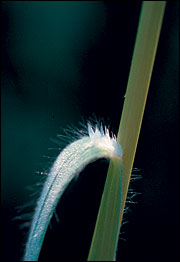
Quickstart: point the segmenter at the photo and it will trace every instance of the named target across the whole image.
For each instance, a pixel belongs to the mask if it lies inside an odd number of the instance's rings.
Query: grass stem
[[[128,190],[129,183],[135,155],[137,145],[145,106],[153,68],[163,18],[166,2],[164,1],[143,1],[139,23],[129,77],[123,109],[117,139],[123,150],[123,154],[122,161],[110,161],[110,164],[103,193],[95,228],[88,257],[88,261],[115,261],[119,234]]]

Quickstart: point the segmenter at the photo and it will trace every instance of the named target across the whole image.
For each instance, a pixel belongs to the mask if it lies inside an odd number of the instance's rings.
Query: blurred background
[[[1,108],[1,205],[2,209],[1,230],[2,244],[1,261],[21,261],[27,236],[27,229],[21,227],[34,208],[22,209],[31,201],[36,203],[38,197],[30,195],[29,188],[38,193],[38,184],[42,180],[38,172],[50,167],[52,159],[47,157],[56,157],[59,153],[58,146],[49,139],[63,133],[63,129],[70,125],[79,126],[80,121],[95,117],[104,121],[115,134],[118,130],[134,45],[141,6],[141,1],[128,2],[102,1],[1,1],[2,41]],[[134,164],[142,178],[132,183],[133,190],[140,193],[136,198],[137,204],[129,206],[130,210],[125,216],[124,221],[129,222],[122,227],[117,254],[117,261],[178,261],[178,139],[179,55],[179,2],[168,1],[166,9],[143,121]],[[69,185],[57,207],[59,222],[53,217],[45,239],[39,259],[43,261],[54,259],[86,261],[87,257],[108,167],[108,161],[101,160],[87,166],[78,179]]]

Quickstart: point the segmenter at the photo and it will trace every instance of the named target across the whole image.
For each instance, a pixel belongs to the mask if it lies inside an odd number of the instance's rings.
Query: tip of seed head
[[[102,148],[109,151],[115,156],[122,158],[122,150],[121,145],[117,142],[116,137],[115,135],[110,136],[110,133],[108,128],[103,128],[102,122],[99,129],[97,125],[96,125],[94,129],[90,123],[88,123],[88,133],[91,140],[93,144],[95,144],[97,147]]]

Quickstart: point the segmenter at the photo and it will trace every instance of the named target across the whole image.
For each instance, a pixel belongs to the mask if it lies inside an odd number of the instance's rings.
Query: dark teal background
[[[1,1],[2,19],[2,52],[1,103],[1,186],[2,222],[1,226],[2,238],[2,256],[1,261],[19,261],[22,257],[27,231],[19,228],[26,216],[21,215],[21,220],[13,220],[19,215],[16,210],[17,206],[22,206],[30,201],[36,203],[36,197],[30,197],[26,186],[35,186],[35,192],[41,179],[37,172],[48,168],[53,160],[42,156],[56,157],[59,151],[47,149],[59,147],[50,140],[69,125],[79,126],[79,122],[95,115],[97,119],[103,118],[105,124],[110,124],[111,130],[117,134],[121,114],[140,12],[141,2],[87,1],[61,1],[57,2],[43,1]],[[133,190],[142,194],[136,197],[137,205],[130,205],[130,211],[125,217],[125,221],[130,222],[121,229],[125,233],[119,236],[127,241],[120,240],[117,256],[118,261],[178,261],[178,206],[177,194],[178,170],[178,112],[179,80],[178,76],[179,64],[179,27],[178,23],[179,9],[178,2],[172,2],[168,0],[150,87],[135,160],[134,167],[140,168],[142,179],[134,182]],[[59,224],[52,218],[52,229],[48,229],[40,257],[42,261],[60,260],[64,261],[72,259],[80,261],[87,259],[88,252],[108,166],[108,162],[103,160],[90,165],[85,169],[76,182],[70,184],[58,206],[57,210],[60,220]],[[26,212],[32,212],[33,208],[29,208]]]

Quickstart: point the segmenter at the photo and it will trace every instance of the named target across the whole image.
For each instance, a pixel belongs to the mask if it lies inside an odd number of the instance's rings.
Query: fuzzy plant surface
[[[98,159],[102,158],[106,158],[121,162],[122,158],[122,149],[120,145],[117,141],[115,136],[110,136],[109,131],[105,126],[105,129],[102,125],[93,127],[89,122],[87,125],[87,134],[82,135],[80,132],[80,138],[73,142],[64,148],[55,161],[48,175],[46,180],[40,197],[37,203],[37,205],[30,230],[24,256],[23,261],[37,261],[38,259],[43,242],[49,223],[54,212],[58,202],[64,191],[72,179],[79,174],[86,165]]]

